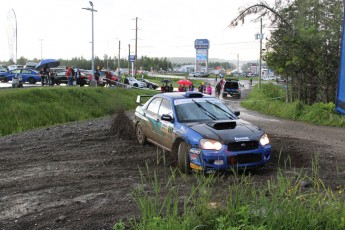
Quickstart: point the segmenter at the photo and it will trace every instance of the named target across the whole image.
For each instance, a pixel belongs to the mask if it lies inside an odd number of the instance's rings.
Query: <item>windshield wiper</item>
[[[232,114],[222,108],[218,105],[207,100],[205,100],[206,102],[214,106],[220,110],[226,113],[229,117],[229,118],[236,119],[236,117]]]
[[[199,103],[194,100],[192,100],[205,114],[214,120],[217,120],[217,117],[216,116],[212,114],[207,110]]]

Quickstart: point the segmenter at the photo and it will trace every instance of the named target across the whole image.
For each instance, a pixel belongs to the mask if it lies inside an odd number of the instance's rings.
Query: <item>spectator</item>
[[[46,86],[47,84],[48,86],[52,84],[51,83],[50,70],[48,66],[46,65],[44,68],[43,72],[44,72],[46,82]]]
[[[193,82],[189,87],[189,91],[194,91],[194,87]]]
[[[204,82],[203,82],[199,85],[198,90],[198,92],[204,93],[205,89]]]
[[[221,87],[222,87],[220,83],[221,82],[218,82],[215,89],[216,91],[216,96],[219,97],[221,92]]]
[[[42,67],[40,71],[41,79],[41,85],[44,86],[45,84],[45,77],[46,79],[45,73],[43,68]]]
[[[210,95],[212,95],[212,88],[210,84],[209,82],[206,88],[206,93]]]
[[[72,67],[69,67],[66,72],[66,76],[68,81],[68,86],[72,86],[73,84],[74,71]]]
[[[183,90],[182,85],[179,85],[178,90],[178,92],[182,92]]]
[[[174,89],[172,84],[170,84],[169,88],[169,92],[173,92]]]
[[[76,85],[81,85],[81,73],[79,68],[78,67],[75,73]]]
[[[98,86],[99,82],[100,74],[98,69],[97,69],[94,75],[95,76],[95,80],[96,80]]]
[[[169,92],[170,91],[169,88],[168,84],[166,83],[165,87],[164,85],[164,90],[165,92]]]

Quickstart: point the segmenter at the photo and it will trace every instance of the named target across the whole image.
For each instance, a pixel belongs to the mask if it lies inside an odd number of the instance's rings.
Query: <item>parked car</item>
[[[282,77],[277,77],[276,80],[277,83],[286,83],[286,79]]]
[[[189,75],[189,77],[202,77],[201,73],[197,72],[190,72]]]
[[[147,87],[151,89],[157,89],[159,87],[158,84],[157,84],[153,82],[151,82],[145,79],[141,78],[142,79],[138,79],[138,80],[143,82],[146,83]]]
[[[147,87],[146,83],[138,80],[133,77],[129,77],[127,78],[128,80],[129,85],[133,86],[134,87],[145,88]]]
[[[56,73],[53,73],[52,78],[52,80],[53,84],[60,85],[62,83],[67,85],[68,83],[67,77],[66,75],[66,71],[64,70],[65,71],[60,71]],[[89,73],[87,72],[81,72],[81,75],[80,80],[81,78],[79,85],[81,86],[88,85],[89,83]]]
[[[5,82],[12,81],[12,78],[16,75],[20,76],[22,78],[22,82],[25,83],[27,82],[31,84],[34,84],[41,81],[41,75],[36,71],[31,69],[19,68],[21,69],[17,69],[9,71],[4,73],[0,73],[0,78],[1,82]]]
[[[135,128],[136,138],[139,144],[143,145],[149,142],[170,152],[172,159],[177,159],[178,166],[181,171],[187,173],[191,170],[207,172],[215,170],[230,170],[234,168],[242,169],[262,166],[271,159],[271,146],[267,135],[264,130],[250,123],[239,118],[240,112],[231,110],[217,98],[197,92],[188,91],[186,92],[177,92],[156,94],[147,100],[145,104],[141,104],[141,100],[150,96],[139,95],[137,99],[138,106],[137,106],[133,120]]]
[[[241,95],[241,90],[239,82],[237,79],[227,79],[224,84],[223,89],[223,93],[222,91],[223,98],[226,97],[228,96],[226,95],[235,96],[240,99]]]
[[[23,65],[9,65],[8,67],[9,71],[21,68],[25,68],[24,67]]]

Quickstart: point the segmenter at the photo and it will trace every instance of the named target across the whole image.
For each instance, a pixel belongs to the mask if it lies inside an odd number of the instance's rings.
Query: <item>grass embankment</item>
[[[298,121],[302,121],[314,124],[321,125],[332,126],[345,127],[345,116],[341,115],[335,111],[335,103],[329,103],[328,104],[322,103],[316,103],[312,105],[306,105],[299,101],[291,103],[285,103],[285,97],[286,93],[284,89],[279,85],[269,84],[261,84],[260,90],[256,85],[246,99],[240,104],[244,107],[249,109],[258,111],[261,113],[274,116]]]
[[[45,126],[50,126],[63,123],[101,117],[112,114],[119,108],[130,110],[136,108],[136,96],[140,94],[154,94],[154,91],[148,91],[120,88],[94,88],[86,87],[82,88],[78,87],[41,87],[37,88],[11,89],[0,91],[0,98],[1,104],[0,115],[1,119],[0,128],[0,136],[2,136]]]

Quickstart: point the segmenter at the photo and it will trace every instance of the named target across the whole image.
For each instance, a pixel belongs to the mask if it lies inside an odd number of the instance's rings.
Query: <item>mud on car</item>
[[[264,130],[246,121],[239,118],[240,112],[231,110],[217,98],[197,92],[174,92],[172,93],[166,93],[149,96],[139,95],[137,98],[138,108],[137,106],[133,120],[135,127],[136,136],[138,143],[143,145],[149,142],[170,152],[172,158],[176,159],[178,166],[181,171],[186,173],[191,170],[207,172],[217,170],[229,170],[233,168],[250,168],[262,166],[270,160],[271,152],[271,146],[267,135]],[[142,105],[143,98],[150,98]]]

